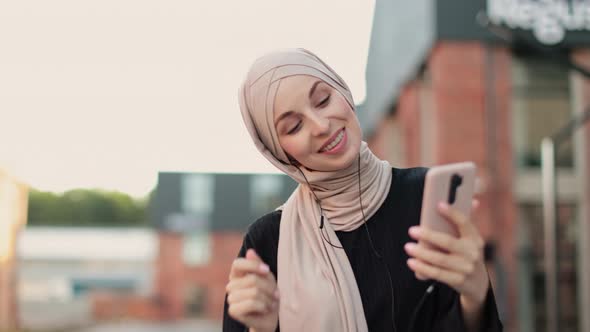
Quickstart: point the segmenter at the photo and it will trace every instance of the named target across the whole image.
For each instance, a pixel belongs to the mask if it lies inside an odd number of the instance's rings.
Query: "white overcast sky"
[[[374,1],[310,0],[290,1],[268,0],[229,1],[127,0],[16,1],[0,0],[0,166],[34,188],[58,192],[77,187],[101,188],[143,195],[155,186],[158,171],[247,172],[272,172],[276,171],[255,149],[242,124],[236,95],[239,84],[249,65],[256,57],[272,49],[287,47],[306,47],[327,61],[349,84],[357,103],[365,97],[365,71]]]

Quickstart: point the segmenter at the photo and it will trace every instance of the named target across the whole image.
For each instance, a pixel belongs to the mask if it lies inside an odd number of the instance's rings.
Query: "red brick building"
[[[561,65],[551,57],[555,54],[568,57],[590,70],[590,26],[575,25],[576,20],[590,19],[590,15],[578,10],[590,7],[590,1],[575,7],[564,2],[566,12],[535,1],[526,11],[520,7],[524,1],[490,1],[418,2],[407,3],[377,2],[367,69],[367,99],[359,108],[359,116],[369,143],[375,153],[398,167],[427,166],[469,160],[477,163],[481,193],[479,197],[482,204],[474,220],[494,252],[490,267],[501,316],[508,331],[542,331],[546,323],[544,284],[545,279],[540,157],[541,138],[555,134],[573,116],[584,111],[590,105],[589,80]],[[590,123],[560,147],[557,157],[559,195],[558,242],[559,323],[562,328],[590,330],[587,309],[590,305],[590,260],[587,242],[590,238],[590,162]],[[495,22],[522,41],[505,42],[476,23],[477,14],[485,12]],[[540,30],[533,23],[546,13],[563,35]]]
[[[153,214],[154,223],[159,232],[160,246],[156,266],[155,302],[159,319],[178,319],[196,315],[203,315],[211,319],[221,319],[223,314],[223,306],[230,267],[241,246],[245,230],[254,220],[283,203],[295,187],[295,182],[286,176],[269,174],[213,174],[161,173],[159,177]]]

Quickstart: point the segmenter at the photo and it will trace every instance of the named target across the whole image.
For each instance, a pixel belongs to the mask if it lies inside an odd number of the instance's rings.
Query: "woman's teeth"
[[[326,152],[331,150],[332,149],[340,143],[344,135],[344,130],[341,130],[340,132],[334,140],[327,146],[323,149],[322,148],[322,152]]]

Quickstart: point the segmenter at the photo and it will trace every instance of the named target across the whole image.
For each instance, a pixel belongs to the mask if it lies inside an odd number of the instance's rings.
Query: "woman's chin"
[[[345,169],[349,167],[356,161],[356,157],[358,154],[348,154],[342,155],[341,158],[336,159],[323,162],[319,162],[315,163],[314,167],[305,167],[308,169],[312,170],[329,172],[334,171]]]

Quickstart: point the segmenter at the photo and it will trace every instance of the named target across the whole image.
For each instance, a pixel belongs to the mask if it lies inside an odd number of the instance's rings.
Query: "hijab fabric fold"
[[[336,235],[334,231],[353,231],[365,222],[360,205],[359,194],[362,201],[365,218],[371,218],[384,201],[391,186],[391,169],[388,163],[377,158],[370,150],[365,142],[360,143],[360,169],[356,161],[346,168],[330,172],[314,171],[292,165],[285,152],[280,146],[274,123],[274,101],[281,79],[296,75],[308,75],[321,79],[342,94],[354,110],[354,103],[348,86],[335,72],[315,55],[305,49],[287,49],[268,54],[255,61],[241,87],[239,93],[241,113],[248,131],[258,150],[275,166],[300,184],[282,207],[277,259],[278,287],[281,294],[279,310],[279,323],[281,331],[357,331],[364,332],[368,330],[360,295],[351,265]],[[320,229],[320,203],[324,214],[324,228]],[[359,171],[361,185],[359,193]]]

